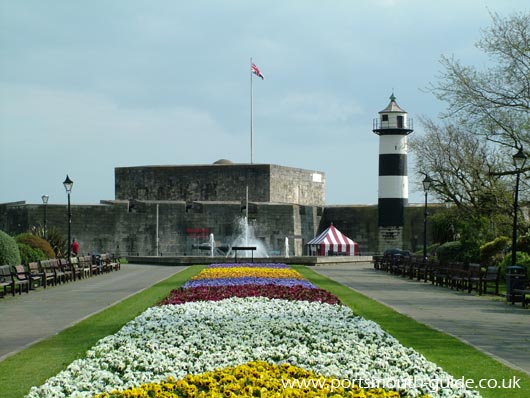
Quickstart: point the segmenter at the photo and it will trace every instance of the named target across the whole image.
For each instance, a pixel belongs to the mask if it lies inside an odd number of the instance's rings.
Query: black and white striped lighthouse
[[[386,108],[379,112],[379,119],[374,119],[373,132],[380,136],[379,147],[378,207],[379,245],[380,251],[395,247],[402,248],[403,242],[404,208],[408,203],[407,149],[407,136],[413,132],[412,118],[408,118],[407,112],[400,108],[396,102],[396,98],[393,93],[390,97],[390,102]]]

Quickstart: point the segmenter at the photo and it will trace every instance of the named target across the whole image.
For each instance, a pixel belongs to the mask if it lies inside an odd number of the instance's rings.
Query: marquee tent
[[[331,224],[331,225],[318,236],[307,243],[309,255],[316,256],[341,255],[353,256],[359,254],[359,250],[358,243],[349,238],[343,234]]]

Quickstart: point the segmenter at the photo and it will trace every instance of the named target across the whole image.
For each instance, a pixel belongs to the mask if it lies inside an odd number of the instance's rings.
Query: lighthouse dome
[[[373,132],[379,135],[407,135],[413,132],[413,126],[412,119],[408,117],[408,115],[406,111],[399,107],[396,101],[396,98],[393,92],[390,98],[390,102],[386,108],[379,112],[379,118],[373,120]]]
[[[386,108],[379,112],[379,114],[386,113],[396,113],[394,112],[403,113],[407,113],[406,111],[399,107],[399,106],[396,101],[396,98],[393,93],[390,97],[390,102]]]

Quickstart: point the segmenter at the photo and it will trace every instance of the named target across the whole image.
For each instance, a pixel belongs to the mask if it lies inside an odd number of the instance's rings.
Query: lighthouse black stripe
[[[378,202],[378,213],[379,217],[378,224],[380,227],[397,226],[404,226],[404,207],[408,202],[408,200],[404,198],[380,198]]]
[[[407,154],[379,154],[379,176],[407,176]]]
[[[408,129],[388,128],[381,128],[379,129],[374,129],[373,132],[381,136],[384,135],[408,135],[412,133],[413,131],[412,129]]]

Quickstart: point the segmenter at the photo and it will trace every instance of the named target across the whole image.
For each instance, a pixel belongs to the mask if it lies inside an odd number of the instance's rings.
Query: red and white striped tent
[[[349,238],[343,234],[331,224],[331,225],[318,236],[307,243],[309,255],[314,256],[342,255],[353,256],[359,254],[359,250],[358,243]]]

